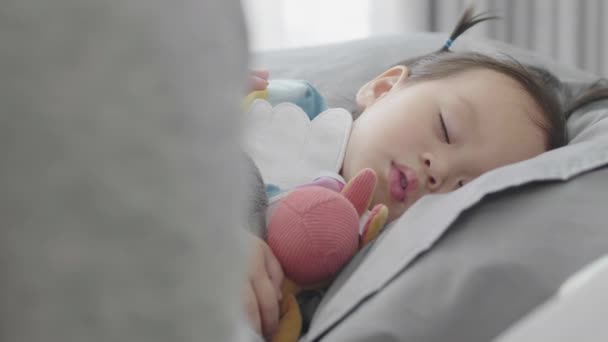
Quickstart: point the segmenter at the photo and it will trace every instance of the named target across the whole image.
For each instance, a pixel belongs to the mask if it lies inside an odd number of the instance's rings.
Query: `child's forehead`
[[[515,100],[520,104],[534,104],[534,97],[528,92],[520,82],[502,72],[490,69],[472,69],[466,70],[446,78],[435,80],[439,86],[443,85],[443,90],[449,93],[453,92],[460,95],[461,98],[466,100],[471,104],[490,102],[500,103],[502,105],[507,105]]]
[[[474,89],[478,90],[497,91],[496,96],[507,90],[516,90],[510,91],[511,95],[526,97],[531,97],[520,82],[506,72],[501,72],[490,68],[480,67],[472,67],[462,70],[445,74],[440,71],[433,73],[421,75],[413,74],[407,79],[403,85],[405,88],[413,86],[427,86],[434,89],[444,91],[453,91],[459,89],[470,91]],[[442,96],[442,93],[437,94]]]
[[[450,80],[454,82],[459,82],[474,81],[486,84],[492,84],[496,82],[503,84],[517,85],[520,83],[505,72],[502,72],[491,68],[480,66],[474,66],[463,69],[444,78],[444,80]]]

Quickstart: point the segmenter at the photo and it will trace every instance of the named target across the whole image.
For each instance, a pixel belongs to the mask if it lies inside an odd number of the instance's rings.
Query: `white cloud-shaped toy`
[[[251,105],[245,116],[245,150],[256,163],[266,183],[271,183],[285,189],[313,181],[322,172],[331,172],[338,173],[341,168],[352,125],[352,116],[347,110],[340,108],[334,108],[328,109],[318,115],[311,121],[304,111],[299,107],[291,103],[281,103],[274,107],[265,100],[257,99]]]

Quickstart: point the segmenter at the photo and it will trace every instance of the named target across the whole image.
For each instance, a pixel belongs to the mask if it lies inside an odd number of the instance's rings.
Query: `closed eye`
[[[443,115],[440,111],[439,115],[440,121],[444,135],[445,139],[448,144],[450,144],[450,139],[449,135],[444,119]]]

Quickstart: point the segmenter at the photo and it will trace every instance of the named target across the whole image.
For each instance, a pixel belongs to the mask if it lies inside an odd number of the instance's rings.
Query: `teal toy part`
[[[290,102],[302,108],[309,118],[312,120],[319,114],[327,109],[327,106],[325,100],[314,86],[312,86],[309,82],[302,80],[271,80],[268,86],[268,96],[267,101],[274,105],[275,105],[285,102]]]

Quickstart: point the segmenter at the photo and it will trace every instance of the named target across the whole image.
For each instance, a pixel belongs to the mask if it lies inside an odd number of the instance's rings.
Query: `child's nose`
[[[426,178],[426,184],[429,191],[435,192],[440,190],[445,180],[446,174],[446,169],[433,154],[429,153],[424,153],[422,156],[422,162],[423,166],[424,174]]]

